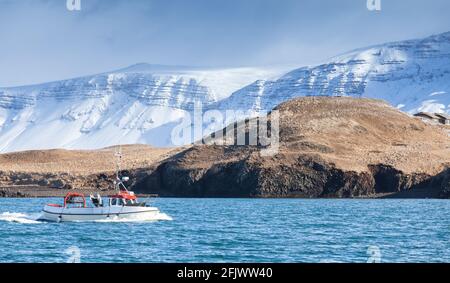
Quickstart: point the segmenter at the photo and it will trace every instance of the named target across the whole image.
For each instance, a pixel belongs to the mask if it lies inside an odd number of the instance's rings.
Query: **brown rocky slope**
[[[209,197],[374,197],[382,196],[413,197],[450,197],[450,139],[444,128],[429,125],[394,108],[381,101],[340,97],[307,97],[285,102],[276,108],[280,114],[280,144],[279,153],[266,157],[260,155],[261,146],[196,145],[169,158],[132,188],[138,192],[155,193],[164,196]]]
[[[0,154],[0,197],[41,196],[55,196],[64,195],[68,190],[77,189],[91,191],[103,191],[113,189],[113,184],[117,158],[115,154],[117,147],[109,147],[96,150],[65,150],[61,149],[24,151]],[[165,148],[155,148],[145,145],[121,145],[122,155],[121,169],[132,177],[130,185],[148,175],[148,171],[154,170],[161,161],[179,151],[181,149]]]

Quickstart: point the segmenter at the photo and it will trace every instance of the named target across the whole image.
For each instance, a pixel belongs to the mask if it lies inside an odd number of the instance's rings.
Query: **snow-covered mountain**
[[[270,77],[280,73],[275,69],[271,70],[252,68],[217,69],[139,64],[127,68],[108,73],[30,86],[7,88],[0,88],[0,152],[33,149],[56,148],[76,148],[80,149],[97,148],[122,143],[145,143],[157,146],[171,145],[170,134],[174,123],[192,110],[194,102],[209,105],[227,97],[237,90],[261,77]]]
[[[321,95],[343,95],[384,99],[400,109],[411,113],[422,111],[450,113],[450,32],[421,39],[390,43],[357,50],[331,59],[322,65],[300,68],[283,75],[283,69],[240,68],[232,69],[215,69],[139,64],[112,72],[38,85],[8,88],[0,88],[0,152],[30,149],[59,148],[75,148],[80,149],[97,148],[122,143],[144,143],[156,146],[167,146],[172,144],[171,131],[183,116],[191,114],[194,105],[202,102],[203,109],[268,111],[281,102],[298,96]]]
[[[282,102],[297,96],[308,96],[319,95],[334,96],[345,95],[349,96],[378,98],[388,101],[394,106],[406,112],[415,113],[421,111],[450,113],[450,32],[442,34],[431,36],[424,39],[404,41],[380,45],[358,50],[336,57],[321,65],[312,67],[305,67],[294,70],[276,80],[259,80],[248,86],[236,92],[230,97],[217,103],[216,108],[231,108],[252,109],[256,111],[267,111]]]

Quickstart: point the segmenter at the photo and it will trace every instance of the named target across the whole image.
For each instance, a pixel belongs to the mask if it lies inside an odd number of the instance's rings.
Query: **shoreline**
[[[62,189],[45,187],[35,186],[0,186],[0,198],[54,198],[59,197],[63,198],[67,193],[72,192],[80,192],[87,196],[90,194],[94,194],[99,193],[102,195],[111,195],[117,193],[115,190],[94,190],[82,189],[78,190],[74,189]],[[135,194],[139,197],[145,198],[146,197],[157,197],[153,194]]]
[[[136,193],[137,196],[141,198],[179,198],[192,199],[196,198],[201,199],[331,199],[335,200],[340,199],[444,199],[446,198],[432,197],[423,194],[428,194],[430,193],[423,190],[421,192],[413,191],[409,191],[385,193],[378,193],[374,195],[351,197],[327,197],[319,198],[297,197],[251,196],[246,197],[240,196],[221,197],[221,196],[213,197],[198,197],[200,196],[192,197],[181,196],[171,195],[173,196],[166,195],[162,196],[155,194],[148,194]],[[76,190],[63,189],[35,186],[6,186],[4,187],[0,187],[0,198],[63,198],[68,192],[80,192],[87,196],[92,193],[93,194],[99,193],[104,196],[111,195],[117,192],[113,190],[98,191],[85,189]]]

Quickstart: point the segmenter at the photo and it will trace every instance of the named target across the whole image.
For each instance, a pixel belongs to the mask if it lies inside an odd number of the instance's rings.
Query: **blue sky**
[[[450,30],[450,0],[381,0],[382,10],[378,12],[368,11],[365,0],[114,0],[81,0],[82,11],[67,11],[66,0],[0,0],[0,86],[11,86],[51,81],[112,70],[140,62],[174,65],[216,66],[221,67],[287,65],[299,66],[318,63],[337,54],[353,49],[383,42],[421,37]]]

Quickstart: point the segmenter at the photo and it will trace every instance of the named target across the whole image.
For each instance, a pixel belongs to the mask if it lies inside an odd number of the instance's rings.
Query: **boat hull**
[[[158,208],[154,207],[115,206],[99,207],[74,208],[58,207],[46,205],[42,211],[39,220],[55,222],[74,222],[110,220],[141,220],[143,221],[154,220],[159,213]]]

